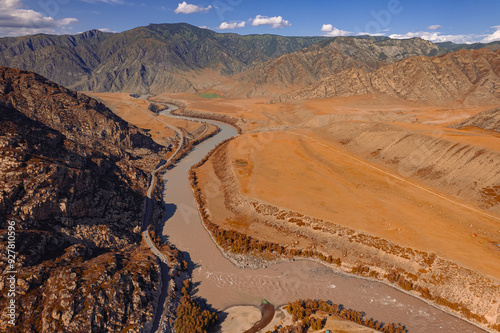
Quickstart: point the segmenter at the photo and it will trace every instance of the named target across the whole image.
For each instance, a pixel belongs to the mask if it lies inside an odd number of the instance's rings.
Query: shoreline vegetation
[[[378,321],[372,318],[367,319],[363,312],[345,308],[340,304],[335,304],[329,301],[317,300],[300,300],[293,302],[289,302],[285,309],[292,317],[293,325],[289,325],[285,327],[276,328],[265,333],[277,333],[294,332],[301,333],[306,332],[309,328],[313,330],[320,330],[324,328],[326,321],[326,316],[335,316],[378,331],[388,333],[404,333],[408,332],[405,326],[399,323],[392,323],[386,324]],[[314,318],[312,315],[320,313],[322,318]]]
[[[422,287],[405,278],[404,274],[395,269],[381,277],[376,271],[370,271],[369,267],[361,265],[354,267],[349,271],[340,270],[343,261],[339,258],[334,258],[330,255],[326,255],[315,250],[297,249],[289,249],[279,244],[266,241],[261,241],[234,230],[224,230],[210,220],[206,209],[206,199],[198,185],[196,173],[196,169],[206,163],[215,152],[232,139],[232,137],[220,143],[199,162],[190,168],[189,177],[202,220],[204,226],[225,257],[239,267],[261,267],[276,262],[291,261],[299,259],[319,261],[342,273],[349,273],[361,278],[365,278],[386,284],[421,300],[438,309],[468,322],[481,329],[500,332],[500,325],[482,326],[487,324],[486,318],[472,312],[461,303],[453,302],[441,297],[432,295],[428,288]],[[236,127],[240,134],[241,128],[235,126],[236,118],[228,116],[189,110],[182,108],[174,113],[178,115],[208,119],[224,122]]]
[[[211,309],[200,299],[191,296],[193,290],[193,286],[190,280],[190,274],[188,270],[188,263],[184,259],[183,253],[173,245],[161,240],[151,226],[148,230],[153,241],[158,248],[167,258],[170,278],[164,310],[161,322],[168,323],[171,328],[173,327],[177,333],[208,332],[217,325],[218,321],[217,313]]]
[[[173,111],[172,114],[174,115],[193,118],[205,119],[210,120],[219,121],[234,127],[237,130],[238,134],[242,134],[242,130],[239,124],[242,119],[223,114],[218,114],[210,112],[204,112],[192,110],[186,110],[185,104],[178,109]]]
[[[158,224],[152,225],[147,226],[149,234],[158,249],[166,256],[168,263],[165,263],[168,268],[168,274],[170,278],[168,284],[168,288],[164,303],[164,310],[161,316],[160,324],[162,330],[169,331],[167,325],[177,333],[208,332],[217,325],[218,321],[217,313],[213,310],[201,299],[191,297],[193,288],[187,262],[184,258],[183,253],[177,249],[174,245],[160,239],[157,235],[156,229],[160,226]],[[216,127],[213,131],[208,131],[199,137],[188,141],[181,142],[181,147],[177,154],[162,168],[162,172],[165,172],[172,167],[198,144],[214,136],[220,132],[220,128]],[[152,194],[156,202],[161,202],[161,191],[155,191]],[[161,189],[162,185],[161,177],[158,177],[154,189]],[[160,211],[162,216],[164,215],[163,205]],[[157,104],[156,113],[160,111]],[[163,216],[155,220],[163,219]]]

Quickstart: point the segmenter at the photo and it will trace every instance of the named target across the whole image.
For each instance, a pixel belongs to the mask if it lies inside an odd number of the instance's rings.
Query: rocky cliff
[[[102,104],[84,95],[68,90],[33,73],[0,67],[0,233],[2,248],[6,248],[7,239],[6,235],[7,221],[15,221],[18,281],[16,332],[65,332],[76,331],[111,332],[128,330],[132,332],[144,331],[151,324],[160,289],[159,266],[155,257],[141,244],[140,227],[149,172],[160,159],[159,154],[165,149],[153,141],[148,134],[117,117]],[[7,300],[5,291],[7,284],[3,280],[0,303],[4,309]],[[4,272],[8,269],[5,255],[0,262],[0,270]],[[0,326],[2,331],[8,331],[7,321],[3,317]]]

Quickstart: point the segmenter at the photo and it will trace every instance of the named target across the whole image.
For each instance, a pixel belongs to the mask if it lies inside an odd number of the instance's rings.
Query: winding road
[[[170,163],[173,158],[177,155],[184,145],[184,136],[181,130],[165,122],[131,102],[127,102],[155,120],[163,124],[172,130],[177,134],[179,142],[176,149],[170,157],[166,160],[162,160],[151,174],[147,194],[145,201],[145,211],[141,231],[144,239],[151,252],[161,260],[160,267],[162,279],[162,288],[158,304],[153,321],[153,324],[150,332],[157,332],[159,329],[162,316],[164,309],[164,305],[168,290],[167,287],[170,280],[169,273],[168,259],[156,246],[150,236],[148,229],[152,213],[152,208],[153,200],[152,196],[156,183],[156,177],[157,173]]]
[[[266,299],[277,305],[300,299],[311,298],[331,300],[346,307],[365,312],[368,318],[372,317],[380,321],[402,323],[412,332],[485,332],[476,326],[440,310],[421,300],[382,283],[338,272],[320,263],[304,260],[275,264],[268,267],[253,270],[237,268],[225,258],[211,238],[203,225],[188,177],[189,168],[198,162],[219,143],[238,134],[232,126],[216,121],[175,116],[166,111],[161,114],[180,119],[209,123],[218,126],[221,130],[218,134],[198,145],[163,176],[164,186],[163,198],[167,217],[163,231],[163,237],[180,250],[187,254],[193,282],[197,296],[205,298],[215,308],[222,309],[235,305],[259,305],[262,299]],[[152,175],[152,181],[156,174],[157,169]]]

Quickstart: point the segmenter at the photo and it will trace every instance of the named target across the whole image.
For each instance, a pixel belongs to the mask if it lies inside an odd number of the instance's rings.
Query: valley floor
[[[459,130],[447,128],[448,125],[476,114],[491,106],[439,108],[373,96],[366,96],[281,104],[268,104],[265,99],[206,99],[197,95],[170,94],[152,99],[181,103],[186,109],[233,117],[244,133],[239,137],[223,145],[208,161],[196,170],[201,191],[206,197],[210,220],[225,230],[236,230],[261,241],[273,242],[296,249],[312,249],[342,260],[341,270],[383,280],[392,274],[398,274],[393,283],[404,289],[411,283],[410,291],[415,294],[417,286],[430,292],[434,300],[441,298],[455,304],[464,304],[468,310],[494,324],[499,318],[500,245],[500,177],[498,165],[500,161],[500,134],[475,128]],[[113,94],[95,94],[101,98],[117,103],[118,114],[140,127],[150,128],[161,138],[161,129],[147,123],[144,118],[122,105],[129,97]],[[196,126],[180,120],[174,120],[176,126]]]
[[[245,133],[224,147],[227,154],[227,164],[211,160],[210,165],[199,171],[205,172],[208,187],[214,175],[212,168],[231,170],[231,177],[237,181],[239,194],[279,207],[369,233],[408,247],[434,253],[498,280],[500,276],[500,188],[495,188],[495,184],[500,185],[500,175],[496,172],[488,174],[490,187],[472,188],[467,177],[481,179],[481,175],[496,165],[480,166],[472,174],[457,175],[452,185],[438,175],[421,176],[431,165],[426,165],[426,154],[444,155],[447,151],[426,151],[421,142],[409,142],[392,156],[376,159],[378,152],[397,142],[388,142],[379,135],[392,135],[381,130],[373,131],[369,128],[359,134],[380,148],[367,153],[358,147],[346,145],[341,139],[354,130],[352,124],[363,126],[373,123],[389,124],[395,128],[391,131],[405,131],[403,135],[418,135],[462,145],[467,149],[477,148],[500,155],[500,133],[473,128],[463,130],[449,129],[447,125],[478,113],[487,107],[436,109],[409,103],[384,100],[369,96],[313,101],[291,105],[267,105],[259,100],[223,100],[206,102],[204,98],[180,95],[189,108],[223,113],[244,119]],[[249,221],[232,221],[230,217],[220,215],[221,223],[229,227],[243,228],[259,236],[259,229]],[[397,161],[405,154],[410,156],[418,166],[417,172]],[[210,198],[215,208],[222,204],[224,192],[219,192],[219,197]],[[446,166],[449,172],[463,172],[452,169],[454,160],[450,160]],[[305,242],[298,247],[306,248],[314,244]],[[212,210],[216,214],[222,213],[222,208]],[[292,244],[294,239],[280,239]]]
[[[491,324],[498,319],[500,256],[500,186],[500,134],[478,128],[452,129],[447,126],[485,110],[492,106],[438,108],[373,96],[366,96],[302,102],[291,104],[268,104],[258,99],[237,100],[223,99],[208,102],[198,96],[169,94],[170,98],[180,98],[188,109],[228,115],[237,118],[244,133],[225,145],[196,171],[201,191],[206,197],[210,219],[223,229],[236,230],[261,241],[274,242],[294,249],[314,249],[328,256],[339,257],[343,262],[342,269],[351,272],[362,266],[380,279],[398,271],[399,286],[413,290],[420,288],[427,289],[432,298],[441,297],[452,303],[464,305],[471,313],[479,313]],[[410,256],[399,251],[411,251]]]

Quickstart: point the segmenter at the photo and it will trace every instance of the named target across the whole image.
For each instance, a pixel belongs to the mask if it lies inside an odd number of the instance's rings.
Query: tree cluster
[[[175,322],[175,331],[178,333],[208,333],[212,327],[214,327],[218,320],[216,313],[208,310],[202,310],[199,304],[195,301],[187,294],[181,297],[180,304],[177,309],[177,319]]]
[[[358,311],[345,308],[341,305],[321,300],[307,300],[300,300],[288,303],[286,309],[288,313],[292,315],[292,319],[301,325],[301,327],[317,330],[323,328],[325,323],[319,318],[315,319],[310,316],[319,311],[330,315],[334,315],[371,328],[386,333],[400,333],[407,332],[405,326],[393,323],[385,324],[375,320],[373,318],[367,319],[365,317],[365,313]],[[280,332],[279,330],[275,330],[276,333]]]
[[[217,314],[206,309],[202,309],[199,303],[192,299],[189,294],[191,286],[189,280],[185,280],[181,291],[183,296],[181,297],[180,304],[177,308],[177,317],[174,328],[177,333],[208,333],[216,324],[218,320]]]

